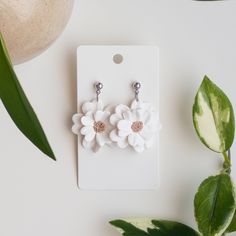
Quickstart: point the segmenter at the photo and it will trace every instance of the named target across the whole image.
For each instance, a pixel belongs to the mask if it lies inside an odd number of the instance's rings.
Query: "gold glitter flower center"
[[[94,122],[94,126],[93,127],[95,132],[97,133],[101,133],[105,131],[106,127],[106,126],[103,122],[99,121],[98,122]]]
[[[135,121],[135,123],[134,121],[131,127],[131,129],[134,130],[132,131],[136,133],[141,131],[142,130],[144,126],[142,121]]]

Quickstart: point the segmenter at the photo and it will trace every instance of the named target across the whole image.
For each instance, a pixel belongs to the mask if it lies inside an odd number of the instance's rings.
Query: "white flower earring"
[[[117,144],[117,146],[121,148],[125,148],[128,146],[132,147],[136,152],[142,152],[152,146],[154,140],[155,134],[160,126],[157,113],[154,110],[151,104],[139,100],[139,92],[142,85],[138,82],[133,83],[133,87],[135,94],[135,98],[132,103],[130,107],[122,104],[115,107],[115,113],[110,116],[110,122],[115,128],[111,131],[110,135],[110,139]]]
[[[110,112],[105,109],[103,104],[99,97],[100,93],[103,88],[103,84],[99,82],[95,83],[96,95],[96,99],[92,100],[91,102],[87,102],[83,103],[82,108],[82,114],[75,114],[72,118],[74,124],[72,128],[73,133],[77,134],[77,135],[81,134],[83,137],[82,144],[85,149],[90,149],[96,152],[102,147],[106,144],[110,144],[109,133],[109,120]]]

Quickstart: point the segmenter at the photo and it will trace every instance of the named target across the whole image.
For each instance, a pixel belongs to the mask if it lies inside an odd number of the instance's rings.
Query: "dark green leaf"
[[[233,108],[228,98],[221,89],[214,84],[206,75],[196,95],[195,102],[193,108],[193,120],[196,131],[200,139],[207,147],[216,152],[222,153],[227,151],[231,146],[233,142],[234,138],[235,128],[235,124]]]
[[[170,221],[161,221],[153,220],[152,222],[159,230],[159,231],[163,233],[163,235],[170,236],[199,236],[199,234],[194,230],[190,227],[184,224],[176,222]],[[162,235],[161,233],[160,235]]]
[[[129,222],[123,220],[119,220],[111,221],[110,223],[114,226],[122,230],[123,235],[126,236],[199,236],[199,234],[194,230],[188,226],[185,225],[177,222],[168,221],[164,221],[152,220],[145,219],[141,220],[137,220]]]
[[[198,224],[199,231],[205,236],[209,236],[222,235],[229,225],[231,221],[235,211],[235,194],[233,185],[230,176],[227,174],[221,174],[219,175],[210,177],[202,182],[195,197],[194,203],[195,211],[195,217]]]
[[[123,220],[113,220],[115,221],[111,221],[110,224],[122,230],[123,231],[123,235],[126,236],[146,236],[150,235],[146,232],[136,227],[130,223],[127,222]]]
[[[51,158],[55,160],[55,157],[51,148],[48,142],[45,134],[35,113],[26,96],[22,88],[12,67],[10,60],[2,35],[0,33],[0,97],[6,109],[14,122],[24,135],[44,153]]]
[[[229,226],[226,231],[226,232],[230,233],[231,232],[235,232],[236,230],[236,213],[235,211],[234,216]]]

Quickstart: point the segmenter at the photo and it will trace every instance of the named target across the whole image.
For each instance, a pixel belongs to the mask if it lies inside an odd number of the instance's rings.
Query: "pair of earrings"
[[[159,123],[158,116],[150,103],[144,102],[139,99],[139,93],[142,85],[138,82],[134,82],[133,86],[135,97],[130,106],[120,104],[112,108],[105,107],[99,97],[103,88],[103,84],[99,82],[95,84],[96,94],[96,98],[90,102],[83,103],[82,108],[82,114],[75,114],[72,119],[74,124],[72,128],[73,134],[82,135],[82,145],[85,149],[89,149],[96,152],[105,145],[116,146],[123,149],[129,146],[137,152],[142,152],[148,148],[152,147],[155,135],[159,127]]]

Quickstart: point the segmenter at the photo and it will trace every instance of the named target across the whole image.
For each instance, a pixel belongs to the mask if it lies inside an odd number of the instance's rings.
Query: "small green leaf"
[[[139,220],[128,220],[130,221],[123,220],[119,220],[111,221],[110,223],[114,226],[120,229],[124,236],[199,236],[199,234],[194,230],[188,226],[185,225],[177,222],[167,221],[163,221],[147,219],[141,219]]]
[[[227,151],[231,146],[233,142],[234,138],[235,128],[235,124],[233,108],[228,98],[221,89],[214,84],[206,75],[199,89],[195,98],[195,102],[193,106],[193,120],[196,131],[200,139],[207,147],[216,152],[222,153]]]
[[[234,188],[230,176],[227,174],[222,174],[210,177],[203,181],[199,188],[194,200],[195,213],[195,217],[198,224],[199,231],[205,236],[215,236],[222,235],[229,225],[233,217],[235,210],[235,204],[236,204]]]
[[[184,224],[176,222],[170,221],[163,221],[153,220],[152,222],[154,226],[156,226],[161,234],[159,235],[174,236],[199,236],[199,233],[195,231],[195,230],[188,226]]]
[[[121,229],[122,235],[127,236],[148,236],[149,234],[143,230],[140,229],[132,224],[127,222],[123,220],[114,220],[109,223],[119,229]]]
[[[236,230],[236,212],[235,212],[232,220],[231,221],[230,225],[229,226],[226,231],[228,233],[235,232]]]
[[[3,39],[2,35],[0,33],[0,97],[5,107],[12,119],[16,125],[24,135],[44,153],[54,160],[56,160],[52,150],[48,142],[45,134],[36,115],[25,94],[21,86],[13,69],[8,52]]]

